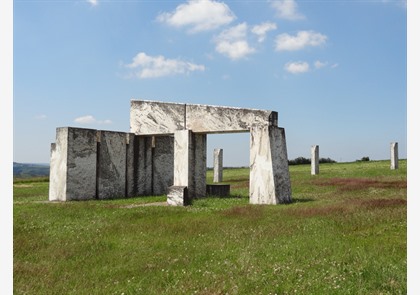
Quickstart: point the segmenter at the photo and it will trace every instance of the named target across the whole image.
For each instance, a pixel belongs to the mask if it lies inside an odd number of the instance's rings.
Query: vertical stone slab
[[[174,186],[184,186],[188,187],[188,194],[190,198],[204,197],[206,194],[206,141],[207,138],[205,134],[194,134],[189,130],[180,130],[174,132]]]
[[[207,161],[207,134],[200,134],[192,133],[193,144],[192,147],[193,151],[192,152],[192,161],[194,165],[193,168],[193,193],[188,192],[192,197],[199,198],[206,196],[206,183]]]
[[[190,180],[192,172],[192,168],[190,162],[191,156],[191,152],[192,132],[189,130],[180,130],[174,132],[174,186],[185,186],[187,187],[193,182]]]
[[[153,167],[152,171],[153,177],[153,189],[152,193],[155,195],[167,194],[167,188],[173,184],[174,176],[174,136],[156,136],[154,141],[153,156]]]
[[[250,168],[250,204],[271,204],[288,203],[292,201],[290,180],[288,164],[286,142],[284,129],[273,126],[256,126],[251,128]]]
[[[126,191],[125,193],[126,197],[131,197],[136,196],[137,192],[136,193],[135,172],[135,168],[134,159],[135,161],[134,152],[134,148],[135,144],[134,140],[135,136],[133,133],[127,133],[126,136]]]
[[[391,145],[391,162],[390,169],[393,170],[397,169],[399,168],[398,163],[399,165],[398,150],[398,142],[392,142]]]
[[[103,131],[98,131],[98,148],[97,191],[97,199],[121,198],[125,197],[126,193],[126,141],[127,143],[126,133],[121,132]]]
[[[61,201],[78,200],[94,199],[96,194],[96,161],[97,153],[96,130],[79,128],[65,127],[61,128],[57,128],[56,135],[56,143],[52,145],[51,154],[50,183],[49,200],[53,201],[57,200]]]
[[[319,173],[319,146],[317,145],[313,145],[311,148],[311,175],[318,175]]]
[[[214,173],[213,182],[215,183],[222,182],[223,180],[223,149],[214,149],[213,157],[214,157],[213,165],[214,169]]]
[[[136,189],[135,190],[138,195],[152,195],[152,141],[152,137],[148,136],[135,136],[134,155],[134,169],[136,185]]]

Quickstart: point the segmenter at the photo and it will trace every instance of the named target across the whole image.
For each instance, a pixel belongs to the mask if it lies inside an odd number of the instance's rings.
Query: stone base
[[[168,205],[171,206],[185,206],[190,204],[190,201],[188,195],[188,188],[185,186],[171,186],[168,188],[167,201]]]
[[[226,197],[230,195],[230,185],[228,184],[207,184],[206,187],[206,195],[209,196],[219,196]]]

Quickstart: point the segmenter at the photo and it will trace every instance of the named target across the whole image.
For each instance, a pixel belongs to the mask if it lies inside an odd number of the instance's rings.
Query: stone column
[[[174,133],[174,186],[180,187],[185,186],[189,189],[187,194],[190,199],[200,197],[204,197],[206,193],[206,134],[195,134],[189,130],[179,130]]]
[[[98,131],[98,150],[97,173],[97,199],[124,198],[126,195],[126,166],[127,138],[127,134],[122,132],[104,131]]]
[[[315,175],[319,174],[319,146],[317,145],[313,145],[311,148],[311,175]]]
[[[215,183],[222,182],[223,180],[223,149],[214,149],[214,154],[213,152],[214,158],[214,175],[213,182]]]
[[[274,126],[256,126],[251,128],[250,133],[251,137],[250,150],[250,204],[270,204],[289,203],[292,201],[290,180],[287,153],[286,142],[284,129]]]
[[[80,128],[65,127],[56,129],[56,142],[51,145],[50,173],[49,192],[49,201],[63,201],[78,200],[95,199],[96,195],[96,177],[97,147],[96,130]]]
[[[391,164],[390,169],[393,170],[398,169],[398,159],[399,161],[398,154],[398,142],[392,142],[391,145]]]

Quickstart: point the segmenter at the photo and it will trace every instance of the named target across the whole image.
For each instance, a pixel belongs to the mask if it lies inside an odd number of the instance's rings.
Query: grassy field
[[[331,294],[407,294],[407,216],[406,161],[402,160],[398,170],[389,170],[389,161],[320,164],[320,175],[310,176],[310,165],[290,166],[293,198],[293,203],[288,205],[248,205],[248,169],[228,169],[224,171],[224,181],[231,184],[232,197],[226,198],[207,198],[194,201],[193,206],[183,207],[154,206],[146,203],[166,201],[165,196],[135,198],[120,200],[48,203],[48,181],[14,181],[14,294]],[[208,182],[212,181],[212,172],[208,171]]]

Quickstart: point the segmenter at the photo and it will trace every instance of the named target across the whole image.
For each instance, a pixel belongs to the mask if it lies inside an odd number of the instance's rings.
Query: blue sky
[[[390,142],[398,141],[400,158],[407,158],[407,7],[404,1],[170,1],[31,1],[15,0],[13,18],[14,97],[13,130],[13,160],[19,162],[49,163],[50,143],[55,142],[55,127],[70,126],[120,131],[129,131],[130,99],[139,99],[232,106],[278,111],[280,126],[285,128],[289,158],[310,157],[310,146],[316,144],[320,145],[320,157],[329,157],[337,161],[352,161],[367,156],[374,160],[389,159]],[[208,135],[208,165],[212,167],[212,152],[214,148],[223,148],[225,166],[245,166],[249,164],[249,134]]]

